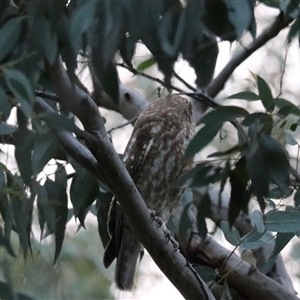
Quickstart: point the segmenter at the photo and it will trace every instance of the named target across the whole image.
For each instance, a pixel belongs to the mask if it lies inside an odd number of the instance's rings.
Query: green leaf
[[[251,215],[251,225],[256,228],[256,229],[258,233],[262,233],[265,232],[265,227],[263,221],[263,213],[262,215],[261,211],[256,210],[255,209]]]
[[[0,115],[3,115],[5,121],[9,116],[11,111],[11,107],[10,103],[6,94],[0,86]]]
[[[196,265],[194,268],[198,274],[204,281],[208,283],[209,282],[213,281],[217,276],[217,274],[215,270],[214,269],[207,266],[204,266]]]
[[[298,16],[299,12],[298,7],[299,9],[299,0],[285,0],[280,4],[280,8],[282,12],[283,12],[285,16],[288,16],[292,18],[296,18]]]
[[[285,139],[287,144],[294,146],[294,145],[298,145],[298,142],[297,141],[291,133],[292,132],[290,132],[286,130],[285,133]]]
[[[31,157],[32,153],[32,149],[34,144],[35,137],[34,133],[27,128],[27,117],[23,115],[23,113],[19,110],[17,111],[18,125],[18,131],[16,132],[15,153],[15,157],[23,180],[24,180],[25,184],[29,184],[31,180],[32,172],[32,161]]]
[[[75,124],[73,119],[70,119],[63,115],[62,115],[55,113],[50,112],[42,115],[41,116],[42,119],[50,126],[62,128],[68,131],[73,132],[77,135],[81,135],[79,134],[83,132],[75,125]]]
[[[51,216],[43,216],[44,220],[50,221],[47,222],[48,228],[50,227],[52,233],[54,229],[55,237],[55,247],[54,264],[58,258],[61,251],[64,238],[65,234],[66,225],[68,218],[68,200],[66,191],[67,185],[67,175],[64,166],[58,164],[58,169],[55,175],[55,182],[54,182],[48,178],[47,179],[44,186],[45,186],[47,193],[47,199],[46,199],[51,206],[52,209],[48,212],[52,214]],[[42,207],[43,211],[40,212],[46,212],[45,209],[48,205],[42,202],[43,206]],[[54,217],[52,212],[53,210],[55,215]],[[40,200],[45,201],[45,198]],[[46,196],[43,194],[40,196]]]
[[[39,223],[41,231],[41,240],[44,234],[45,224],[47,224],[48,233],[51,234],[55,232],[55,223],[56,221],[55,212],[51,203],[51,201],[54,201],[54,197],[56,187],[52,180],[48,178],[45,183],[44,186],[39,186],[41,185],[36,186],[37,200],[38,215]]]
[[[56,262],[60,254],[65,236],[66,224],[68,220],[68,199],[66,190],[67,186],[67,176],[65,168],[62,165],[58,164],[58,170],[55,175],[55,183],[57,186],[57,195],[56,202],[52,203],[52,205],[55,211],[56,220],[55,231],[55,248],[54,263]]]
[[[70,189],[70,197],[74,210],[74,216],[79,218],[79,213],[83,208],[83,213],[87,207],[91,205],[91,204],[96,198],[98,190],[98,185],[95,177],[74,161],[72,161],[72,165],[76,172],[75,176],[73,178]],[[80,218],[81,225],[84,227],[84,220]],[[85,212],[83,216],[85,218]]]
[[[33,21],[35,22],[35,26],[33,26],[32,35],[32,37],[33,43],[36,49],[39,50],[43,57],[45,57],[48,62],[48,63],[52,64],[56,58],[57,57],[58,49],[58,40],[56,32],[53,30],[53,26],[50,21],[46,17],[42,15],[43,16],[39,16]]]
[[[191,221],[189,217],[189,211],[191,207],[191,204],[187,204],[184,208],[182,214],[180,218],[179,227],[179,239],[180,245],[186,246],[188,242],[188,233],[190,229],[191,225]]]
[[[139,71],[143,71],[149,68],[155,64],[156,62],[154,58],[155,57],[150,57],[150,58],[144,61],[138,65],[137,70]]]
[[[228,216],[230,224],[234,224],[235,219],[237,218],[241,211],[248,212],[248,202],[249,204],[251,194],[248,188],[248,184],[249,180],[245,164],[245,159],[241,158],[236,164],[234,169],[230,171],[230,176],[229,174],[231,188],[229,208],[229,214]]]
[[[84,4],[85,5],[79,7],[72,16],[70,25],[69,30],[69,35],[73,45],[75,53],[78,53],[79,49],[83,49],[83,35],[90,27],[93,24],[96,11],[97,11],[97,5],[98,5],[97,1],[91,1]]]
[[[300,16],[298,16],[295,21],[290,28],[287,36],[287,44],[290,44],[294,38],[298,35],[298,39],[300,36],[299,37],[300,25]]]
[[[269,113],[256,112],[251,114],[250,114],[243,120],[242,125],[245,126],[250,126],[258,121],[262,124],[264,124],[264,126],[266,130],[273,127],[273,122],[272,118]]]
[[[112,99],[115,103],[118,103],[119,97],[119,82],[118,73],[114,64],[112,63],[107,63],[106,67],[103,66],[103,62],[99,59],[93,59],[93,66],[95,74],[100,80],[101,85],[102,85],[105,91]]]
[[[289,188],[289,190],[288,194],[283,193],[278,187],[276,187],[274,188],[269,191],[269,198],[274,199],[281,199],[289,197],[293,193],[293,189],[291,188]]]
[[[191,177],[193,177],[191,185],[191,187],[199,187],[206,186],[214,181],[215,176],[214,172],[218,172],[217,171],[212,169],[214,168],[208,164],[204,164],[201,166],[202,165],[197,165],[198,168],[198,166],[200,167],[196,173]]]
[[[299,208],[300,204],[300,190],[299,187],[296,191],[296,192],[294,196],[294,204],[295,208]]]
[[[276,184],[284,194],[289,194],[289,173],[290,167],[287,155],[280,143],[275,140],[269,135],[263,135],[258,139],[258,143],[251,144],[251,147],[246,154],[247,168],[252,184],[253,191],[257,197],[262,210],[265,208],[264,198],[269,197],[269,183],[272,182]]]
[[[22,28],[22,24],[24,19],[24,17],[15,17],[17,18],[12,18],[10,19],[5,23],[1,25],[0,34],[0,61],[2,61],[6,56],[12,52],[20,36]]]
[[[207,228],[205,218],[209,216],[211,211],[211,202],[210,197],[207,193],[201,197],[201,200],[198,206],[197,219],[197,225],[198,231],[203,241],[205,240],[208,230],[207,232]]]
[[[284,211],[271,211],[267,213],[264,217],[264,221],[266,229],[270,231],[277,232],[289,233],[298,232],[300,227],[300,212],[296,211],[293,211],[288,210]]]
[[[207,125],[200,129],[193,139],[190,143],[185,153],[185,159],[189,159],[190,158],[198,152],[200,152],[204,147],[208,145],[208,143],[212,141],[219,131],[221,129],[222,125],[223,124],[211,124]]]
[[[255,101],[260,100],[260,97],[256,94],[252,92],[246,91],[242,92],[241,92],[228,96],[227,99],[237,99],[251,101]]]
[[[249,29],[250,28],[254,18],[253,6],[253,2],[248,0],[233,1],[231,0],[225,0],[226,3],[228,8],[228,17],[231,23],[234,26],[237,38],[238,39],[240,39],[244,31]]]
[[[240,235],[238,231],[235,227],[230,225],[229,222],[225,221],[221,221],[220,225],[223,232],[226,240],[232,245],[234,246],[238,246],[240,243]]]
[[[268,171],[271,181],[275,183],[281,190],[284,194],[288,195],[290,191],[289,186],[289,180],[290,166],[288,157],[286,152],[280,143],[268,135],[265,135],[260,138],[260,148],[266,164],[268,169]]]
[[[207,125],[218,124],[222,124],[227,121],[229,122],[235,120],[235,119],[245,117],[249,115],[248,111],[240,107],[234,106],[223,106],[215,109],[205,114],[203,118],[201,118],[198,124],[202,124],[203,123]]]
[[[298,116],[300,116],[300,111],[299,107],[298,107],[289,101],[285,99],[279,98],[275,98],[274,100],[275,104],[279,109],[278,114],[281,115],[285,116],[285,117],[291,114]]]
[[[203,35],[202,39],[197,44],[193,43],[194,47],[190,51],[192,52],[185,56],[190,64],[194,69],[197,77],[196,81],[196,85],[201,88],[205,89],[211,81],[213,77],[215,69],[217,59],[219,51],[218,44],[216,37]],[[195,34],[199,35],[198,28]]]
[[[181,5],[175,6],[164,14],[159,21],[157,29],[157,35],[161,46],[163,51],[166,55],[171,57],[173,56],[177,56],[178,50],[184,31],[184,26],[186,18],[186,10],[183,10]]]
[[[269,6],[275,8],[279,8],[281,3],[282,3],[282,0],[262,0],[261,2],[267,6]]]
[[[7,173],[7,186],[10,191],[12,191],[10,194],[10,202],[9,209],[12,209],[6,217],[13,218],[8,222],[14,222],[13,224],[16,225],[12,228],[18,233],[19,241],[23,253],[25,257],[30,246],[31,220],[31,216],[33,201],[28,199],[28,197],[24,190],[23,186],[23,182],[18,177],[14,176],[10,173]],[[29,210],[27,209],[29,204]],[[11,223],[10,226],[13,226]]]
[[[244,250],[250,250],[257,249],[263,246],[270,241],[273,237],[273,235],[268,231],[264,230],[264,231],[260,233],[257,231],[251,232],[241,238],[241,242],[240,247]]]
[[[273,256],[279,254],[290,241],[295,235],[294,233],[290,233],[278,232],[276,236],[274,249],[272,255]]]
[[[49,131],[48,131],[42,135],[37,137],[33,147],[32,160],[33,173],[37,175],[41,172],[50,159],[54,158],[55,156],[61,148],[60,144],[53,133]]]
[[[20,104],[20,108],[26,116],[30,116],[32,111],[32,106],[34,97],[34,93],[31,84],[25,75],[25,74],[20,71],[16,69],[5,69],[3,70],[5,77],[6,83],[9,88]]]
[[[233,42],[237,38],[235,28],[231,21],[229,17],[229,9],[227,5],[224,1],[220,0],[205,0],[205,15],[203,16],[203,20],[205,24],[211,32],[219,37],[223,40],[227,40]]]
[[[0,298],[3,299],[7,300],[8,299],[25,300],[35,300],[35,299],[26,295],[22,293],[17,293],[13,292],[12,287],[7,283],[3,283],[5,282],[0,281]]]
[[[271,92],[270,88],[264,79],[257,75],[257,84],[258,88],[259,96],[265,108],[268,112],[272,112],[274,109],[275,104],[274,103],[274,99]]]
[[[13,133],[17,131],[18,129],[17,127],[4,123],[0,123],[0,135],[8,135]]]

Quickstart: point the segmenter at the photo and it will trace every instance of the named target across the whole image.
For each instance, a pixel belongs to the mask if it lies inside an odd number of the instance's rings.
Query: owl
[[[133,131],[124,154],[124,163],[136,186],[149,209],[154,211],[166,223],[179,201],[181,196],[184,191],[185,186],[172,185],[192,166],[192,160],[186,161],[182,159],[186,149],[190,141],[194,135],[194,127],[191,120],[192,112],[192,108],[191,103],[187,99],[177,95],[171,95],[161,98],[150,104],[141,114],[138,118],[134,126]],[[131,290],[133,286],[136,266],[139,256],[142,258],[143,248],[139,241],[132,233],[130,229],[129,223],[117,199],[113,198],[110,209],[109,216],[108,228],[110,240],[105,250],[104,259],[104,265],[107,269],[115,258],[117,258],[115,273],[115,281],[118,288],[122,290]]]

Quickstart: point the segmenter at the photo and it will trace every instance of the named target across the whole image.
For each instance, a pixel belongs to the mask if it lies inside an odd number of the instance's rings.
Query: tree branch
[[[101,86],[97,85],[95,80],[93,80],[94,84],[94,90],[91,96],[97,105],[118,112],[125,118],[128,120],[130,120],[137,116],[147,107],[149,103],[141,94],[134,90],[127,87],[120,82],[119,83],[119,98],[117,103],[112,100],[104,91]]]
[[[209,193],[211,201],[211,213],[209,217],[215,224],[220,225],[221,221],[228,221],[229,209],[229,204],[230,200],[228,195],[223,192],[221,196],[221,204],[219,198],[219,191],[213,187],[209,189]],[[294,292],[293,284],[287,272],[282,258],[280,254],[279,254],[271,271],[268,276],[276,281],[286,288],[285,289],[291,293],[295,293]],[[256,264],[258,269],[260,269],[263,263],[272,255],[274,247],[274,239],[268,241],[264,246],[257,249],[253,252],[253,254],[257,262]],[[235,221],[234,225],[239,232],[241,236],[243,236],[251,232],[255,229],[251,224],[250,219],[248,216],[240,214]],[[249,211],[249,215],[251,215],[252,211]]]
[[[234,56],[229,62],[223,69],[216,78],[211,81],[206,90],[207,95],[213,98],[222,90],[225,84],[236,68],[253,53],[262,46],[277,35],[283,29],[289,25],[293,20],[292,18],[288,17],[284,17],[283,13],[280,13],[276,18],[273,23],[266,27],[260,35],[251,43]]]
[[[162,228],[156,228],[155,222],[151,222],[151,216],[146,205],[107,136],[99,111],[93,100],[76,86],[72,84],[63,66],[61,61],[57,61],[52,65],[46,64],[46,69],[49,74],[58,96],[64,105],[79,118],[86,130],[90,134],[86,141],[89,148],[98,162],[99,166],[99,171],[105,179],[105,183],[112,191],[118,199],[123,208],[128,220],[132,220],[131,225],[133,232],[145,247],[154,260],[160,268],[182,294],[187,299],[215,299],[204,282],[194,274],[193,270],[188,266],[185,259],[179,251],[174,251],[174,247],[172,243],[166,239],[165,233]]]
[[[195,253],[197,259],[200,261],[204,258],[205,262],[210,264],[211,267],[219,269],[219,275],[222,280],[226,278],[229,285],[239,292],[247,296],[252,300],[270,299],[279,300],[285,299],[286,300],[294,300],[299,299],[294,292],[290,292],[287,288],[261,273],[252,265],[242,260],[234,253],[223,247],[211,238],[208,236],[206,241],[202,242],[200,237],[194,233],[190,246]]]
[[[63,147],[71,157],[83,166],[92,174],[97,177],[101,177],[101,174],[99,172],[99,167],[98,163],[90,151],[75,138],[72,133],[64,129],[57,127],[52,126],[51,124],[47,124],[52,130]],[[34,111],[37,113],[42,115],[46,113],[56,113],[41,97],[37,97],[34,106]]]

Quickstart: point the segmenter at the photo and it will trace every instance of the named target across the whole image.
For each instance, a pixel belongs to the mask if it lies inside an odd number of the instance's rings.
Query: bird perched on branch
[[[150,210],[154,210],[157,215],[167,222],[170,215],[176,206],[184,190],[185,185],[173,187],[172,184],[188,170],[189,170],[192,164],[192,160],[186,161],[182,160],[183,156],[188,145],[194,134],[194,127],[191,120],[192,110],[191,104],[187,99],[177,95],[170,95],[165,97],[160,98],[148,106],[141,114],[136,122],[130,139],[124,153],[124,163],[136,186],[147,205]],[[118,288],[122,290],[131,290],[133,286],[136,266],[139,256],[142,256],[143,248],[139,241],[132,233],[130,229],[130,220],[127,220],[125,215],[121,207],[115,198],[113,198],[109,215],[108,229],[110,236],[110,240],[105,250],[104,259],[104,264],[106,268],[117,258],[115,274],[115,280]]]

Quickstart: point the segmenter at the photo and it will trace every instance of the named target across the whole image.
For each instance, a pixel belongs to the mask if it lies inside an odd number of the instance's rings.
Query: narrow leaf
[[[5,23],[1,25],[0,34],[0,61],[2,61],[5,57],[7,55],[12,51],[19,38],[21,33],[22,27],[23,18],[22,17],[18,17],[16,18],[12,18],[10,19]]]
[[[0,123],[0,135],[8,135],[13,133],[17,131],[18,128],[14,126],[4,123]]]
[[[260,210],[255,210],[251,215],[251,225],[256,228],[258,233],[263,233],[265,231],[265,227],[263,221],[263,215]]]
[[[234,226],[230,226],[229,222],[225,221],[221,221],[220,225],[225,237],[228,242],[234,246],[238,246],[240,242],[240,235],[238,231]]]
[[[41,172],[50,159],[54,157],[58,152],[61,149],[60,144],[52,132],[49,131],[37,138],[34,144],[32,156],[32,162],[33,170],[34,174],[37,174]]]
[[[251,101],[256,101],[260,99],[258,95],[252,92],[246,91],[245,92],[241,92],[228,96],[227,99],[237,99]]]
[[[274,100],[270,89],[268,85],[265,80],[258,75],[257,76],[257,81],[259,96],[265,108],[268,112],[272,112],[274,109]]]
[[[201,197],[201,200],[198,206],[197,219],[197,225],[199,233],[203,241],[204,240],[205,240],[207,233],[207,227],[206,223],[205,218],[209,216],[211,209],[211,203],[210,196],[207,194],[206,194]]]
[[[143,71],[149,68],[155,64],[156,62],[154,58],[155,57],[150,57],[150,58],[144,61],[138,65],[137,70],[139,71]]]
[[[240,107],[234,106],[223,106],[211,111],[204,115],[204,117],[200,119],[199,124],[203,123],[206,124],[213,124],[215,123],[222,124],[227,121],[232,121],[238,118],[240,118],[245,117],[249,115],[248,111]]]
[[[32,109],[34,94],[31,84],[25,74],[20,71],[16,69],[5,69],[3,70],[5,77],[6,83],[20,104],[20,108],[23,112],[25,115],[30,116]]]
[[[212,141],[222,127],[222,124],[209,124],[200,129],[193,139],[190,143],[185,153],[185,159],[189,159],[190,158],[198,152],[199,152]]]

